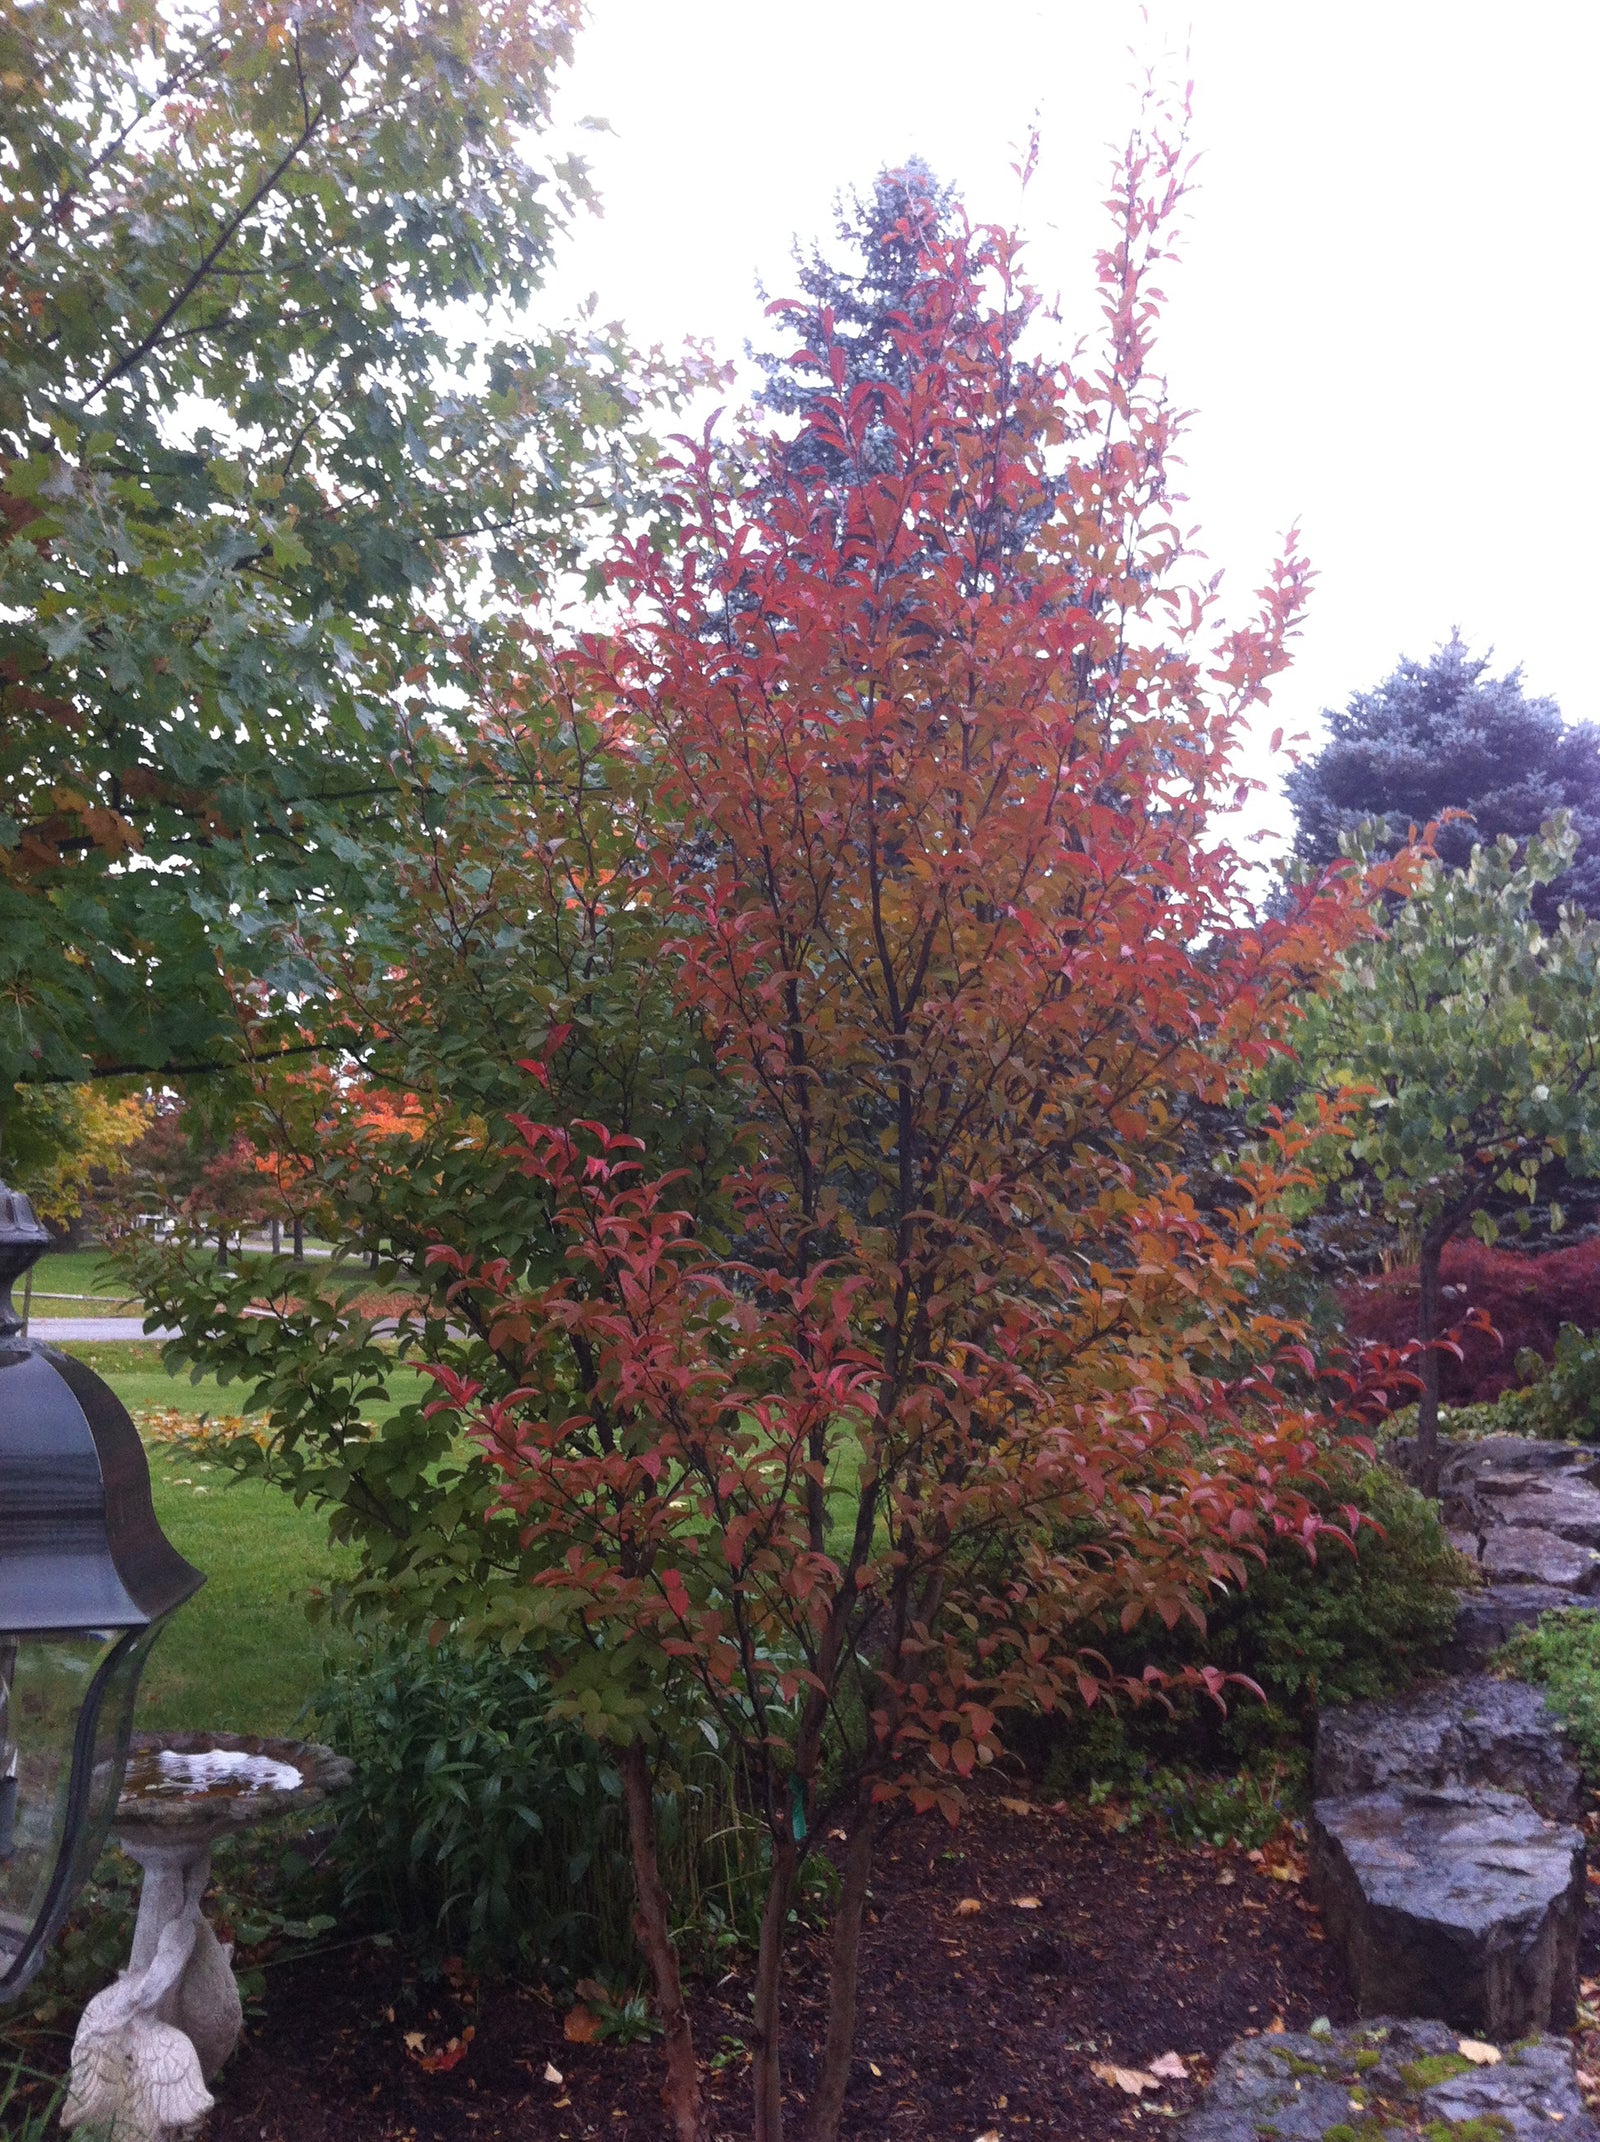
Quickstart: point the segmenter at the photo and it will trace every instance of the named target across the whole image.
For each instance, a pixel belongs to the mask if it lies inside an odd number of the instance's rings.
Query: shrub
[[[631,1926],[633,1887],[618,1773],[606,1752],[577,1727],[548,1717],[545,1682],[532,1666],[496,1651],[370,1635],[316,1702],[322,1731],[356,1766],[356,1781],[340,1801],[341,1826],[333,1857],[342,1874],[345,1907],[442,1953],[459,1953],[474,1969],[546,1971],[571,1984],[586,1973],[626,1980],[636,1969]],[[727,1766],[708,1748],[696,1752],[657,1800],[661,1853],[710,1941],[748,1931],[750,1879],[758,1873],[733,1801]]]
[[[1544,1689],[1552,1708],[1561,1716],[1584,1771],[1591,1780],[1600,1780],[1600,1616],[1582,1608],[1544,1614],[1535,1627],[1519,1631],[1496,1657],[1496,1666]]]
[[[1568,1323],[1558,1332],[1553,1358],[1547,1366],[1524,1354],[1518,1365],[1523,1371],[1535,1370],[1536,1379],[1486,1402],[1440,1409],[1441,1434],[1473,1440],[1492,1434],[1593,1443],[1600,1442],[1600,1333],[1587,1333]],[[1414,1432],[1416,1409],[1413,1405],[1390,1415],[1385,1433],[1405,1436]]]
[[[1457,1325],[1471,1307],[1486,1311],[1499,1339],[1468,1332],[1462,1342],[1463,1359],[1444,1354],[1440,1366],[1441,1399],[1457,1405],[1494,1400],[1521,1381],[1518,1354],[1531,1352],[1547,1363],[1553,1360],[1563,1324],[1587,1334],[1600,1326],[1600,1241],[1600,1237],[1536,1256],[1465,1240],[1448,1244],[1442,1257],[1445,1323]],[[1339,1289],[1348,1337],[1401,1346],[1414,1337],[1417,1329],[1417,1269],[1413,1266]]]
[[[1144,1788],[1161,1769],[1227,1766],[1253,1775],[1309,1741],[1319,1707],[1383,1696],[1406,1686],[1429,1664],[1454,1626],[1457,1591],[1468,1569],[1444,1535],[1435,1506],[1382,1464],[1352,1464],[1332,1499],[1352,1501],[1379,1529],[1363,1528],[1357,1552],[1331,1544],[1313,1565],[1293,1543],[1279,1541],[1242,1591],[1227,1595],[1213,1608],[1205,1637],[1180,1627],[1153,1663],[1169,1667],[1203,1659],[1258,1682],[1267,1701],[1236,1692],[1225,1716],[1203,1698],[1185,1697],[1170,1712],[1154,1705],[1114,1711],[1098,1705],[1086,1723],[1043,1734],[1049,1777],[1062,1788],[1097,1781]]]

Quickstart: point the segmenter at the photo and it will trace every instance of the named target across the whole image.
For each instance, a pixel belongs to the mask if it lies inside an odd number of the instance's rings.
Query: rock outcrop
[[[1440,1481],[1440,1512],[1453,1542],[1480,1567],[1486,1585],[1462,1593],[1455,1630],[1443,1663],[1456,1671],[1481,1667],[1518,1627],[1531,1625],[1545,1612],[1563,1608],[1600,1609],[1600,1452],[1588,1446],[1494,1435],[1474,1441],[1444,1441]],[[1407,1438],[1389,1446],[1388,1457],[1401,1471],[1411,1470],[1414,1448]]]
[[[1384,2019],[1336,2032],[1255,2036],[1237,2041],[1222,2055],[1207,2097],[1176,2131],[1187,2142],[1386,2142],[1422,2133],[1489,2135],[1514,2142],[1600,2142],[1600,2127],[1586,2112],[1575,2080],[1572,2048],[1563,2040],[1540,2036],[1527,2039],[1497,2059],[1439,2022]]]
[[[1397,1698],[1329,1710],[1320,1718],[1314,1760],[1314,1793],[1317,1799],[1408,1787],[1438,1789],[1483,1785],[1524,1796],[1542,1815],[1561,1822],[1576,1821],[1584,1806],[1580,1770],[1542,1693],[1528,1685],[1480,1674],[1427,1682]]]
[[[1423,1685],[1397,1698],[1324,1713],[1318,1728],[1311,1833],[1313,1891],[1363,2012],[1436,2016],[1456,2026],[1503,2038],[1569,2021],[1575,2009],[1578,1935],[1584,1897],[1584,1840],[1575,1823],[1584,1803],[1579,1767],[1540,1691],[1521,1684],[1468,1675]]]
[[[1578,1939],[1585,1887],[1584,1840],[1579,1829],[1544,1818],[1523,1797],[1487,1788],[1418,1789],[1373,1792],[1316,1801],[1311,1828],[1314,1893],[1330,1938],[1341,1951],[1361,2011],[1431,2016],[1490,2038],[1512,2039],[1528,2031],[1570,2024],[1575,2013]]]

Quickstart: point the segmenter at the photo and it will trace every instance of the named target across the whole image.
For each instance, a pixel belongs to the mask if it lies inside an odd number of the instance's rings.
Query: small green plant
[[[1134,1783],[1122,1797],[1107,1781],[1096,1781],[1087,1793],[1091,1807],[1119,1800],[1118,1830],[1134,1829],[1156,1819],[1181,1843],[1257,1849],[1279,1833],[1303,1794],[1304,1762],[1278,1761],[1259,1773],[1246,1769],[1232,1775],[1210,1776],[1165,1767]]]
[[[1519,1630],[1494,1659],[1495,1668],[1542,1687],[1551,1706],[1561,1717],[1584,1771],[1592,1779],[1600,1779],[1600,1617],[1583,1608],[1546,1613],[1533,1628]]]
[[[578,1980],[574,2014],[581,2013],[585,2019],[583,2035],[596,2041],[625,2046],[659,2035],[662,2027],[645,1996],[640,1991],[614,1986],[592,1977]]]
[[[54,2130],[55,2115],[62,2096],[61,2086],[56,2080],[29,2066],[21,2058],[14,2060],[9,2070],[0,2074],[0,2134],[9,2142],[45,2142]]]

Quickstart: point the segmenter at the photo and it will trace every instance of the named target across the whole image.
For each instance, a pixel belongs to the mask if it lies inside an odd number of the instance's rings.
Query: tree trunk
[[[219,1270],[226,1270],[228,1262],[228,1234],[226,1228],[218,1228],[218,1246],[217,1265]]]
[[[753,2142],[781,2142],[783,2127],[780,1999],[784,1938],[798,1870],[798,1847],[791,1834],[774,1840],[772,1864],[761,1927],[753,2001],[752,2076],[754,2103]]]
[[[270,1222],[270,1241],[272,1254],[276,1256],[281,1253],[282,1241],[281,1219],[275,1215]]]
[[[292,1227],[293,1261],[297,1264],[305,1264],[304,1225],[303,1217],[298,1213],[293,1216]]]
[[[684,2004],[677,1954],[671,1937],[668,1901],[659,1873],[652,1782],[644,1742],[634,1739],[622,1753],[621,1767],[638,1906],[634,1927],[653,1977],[658,2017],[663,2027],[667,2077],[662,2094],[677,2142],[704,2142],[704,2115],[691,2024]]]
[[[1438,1496],[1441,1462],[1438,1444],[1439,1356],[1434,1344],[1439,1332],[1441,1254],[1447,1237],[1431,1229],[1423,1235],[1419,1257],[1418,1337],[1423,1348],[1418,1371],[1423,1382],[1418,1404],[1416,1482],[1428,1496]]]
[[[376,1273],[379,1267],[380,1259],[380,1250],[378,1245],[374,1244],[368,1251],[368,1266],[369,1272]]]
[[[826,2034],[817,2095],[811,2114],[808,2142],[836,2142],[852,2061],[855,2037],[860,1937],[876,1842],[877,1818],[870,1803],[858,1809],[844,1853],[841,1891],[832,1926]]]

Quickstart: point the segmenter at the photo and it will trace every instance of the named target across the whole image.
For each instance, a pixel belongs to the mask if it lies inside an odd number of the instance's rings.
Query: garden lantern
[[[26,1199],[0,1186],[0,2002],[13,1997],[30,1981],[105,1841],[121,1788],[139,1676],[165,1617],[205,1581],[171,1546],[155,1521],[146,1457],[130,1415],[106,1384],[85,1365],[25,1338],[11,1303],[11,1285],[44,1252],[49,1240]]]

